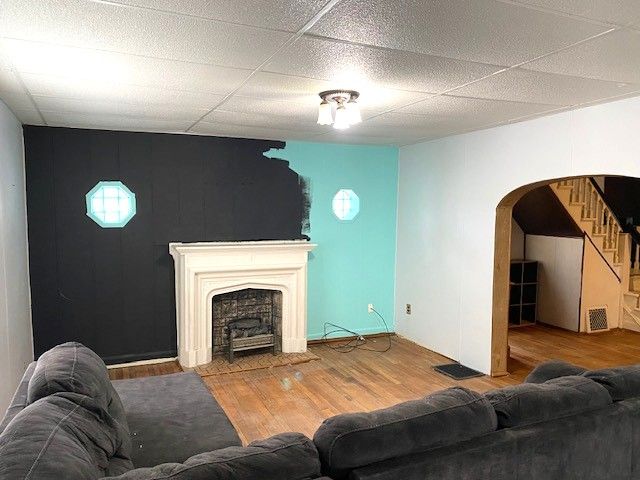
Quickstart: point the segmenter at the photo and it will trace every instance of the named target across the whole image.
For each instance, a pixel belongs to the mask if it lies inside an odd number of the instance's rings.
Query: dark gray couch
[[[460,387],[445,390],[415,401],[408,402],[375,412],[340,415],[326,420],[313,438],[321,458],[323,471],[335,479],[366,480],[465,480],[480,479],[557,480],[578,479],[607,480],[640,479],[640,365],[588,372],[563,362],[549,362],[536,369],[525,383],[488,392],[482,395]]]
[[[95,353],[78,343],[67,343],[53,348],[28,367],[0,427],[0,480],[45,479],[49,480],[117,478],[124,479],[173,479],[242,480],[247,479],[302,480],[320,477],[320,464],[317,451],[312,441],[303,435],[296,433],[281,434],[243,447],[233,426],[197,374],[185,373],[110,382],[105,364]]]
[[[450,388],[419,399],[372,412],[337,415],[323,422],[312,441],[300,433],[285,433],[242,447],[234,428],[197,375],[186,373],[140,379],[109,382],[105,366],[96,354],[79,344],[71,343],[55,347],[28,368],[4,420],[0,424],[0,480],[35,479],[208,480],[308,480],[324,474],[335,480],[481,480],[640,479],[640,365],[589,371],[561,362],[548,362],[537,367],[524,383],[480,394],[461,387]]]

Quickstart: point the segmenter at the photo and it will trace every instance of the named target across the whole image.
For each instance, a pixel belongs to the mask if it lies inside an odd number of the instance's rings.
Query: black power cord
[[[330,322],[325,322],[323,327],[324,333],[320,340],[332,340],[327,337],[335,333],[347,333],[354,337],[343,344],[335,346],[327,343],[328,347],[340,353],[348,353],[358,349],[374,352],[383,353],[389,351],[392,345],[391,338],[391,334],[389,331],[388,326],[383,316],[376,310],[374,308],[370,309],[381,319],[385,329],[388,345],[383,349],[378,349],[365,347],[367,341],[361,334]],[[333,330],[327,331],[327,326],[334,328]]]

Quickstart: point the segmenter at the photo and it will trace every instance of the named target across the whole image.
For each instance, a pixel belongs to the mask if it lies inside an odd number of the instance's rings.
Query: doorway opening
[[[603,345],[640,341],[640,247],[640,200],[640,179],[611,176],[583,176],[543,181],[520,187],[503,198],[496,208],[491,374],[501,376],[552,358],[559,358],[593,368],[606,366],[606,357],[580,354],[579,344],[583,351]],[[612,364],[640,362],[635,353],[610,356]],[[608,332],[597,336],[591,334],[596,332]],[[575,352],[568,344],[577,346]]]

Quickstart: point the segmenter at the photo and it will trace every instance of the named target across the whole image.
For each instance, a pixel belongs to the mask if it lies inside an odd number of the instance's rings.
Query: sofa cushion
[[[100,357],[90,349],[77,342],[69,342],[57,346],[42,354],[39,358],[32,377],[29,383],[27,401],[31,403],[52,394],[60,392],[70,392],[77,393],[91,397],[106,409],[109,407],[112,391],[106,366]]]
[[[524,383],[543,383],[549,380],[565,376],[573,376],[580,375],[586,371],[586,369],[561,360],[551,360],[542,363],[535,367],[529,375],[525,378]]]
[[[234,428],[223,410],[209,391],[199,375],[194,372],[185,372],[165,375],[114,381],[113,384],[123,402],[127,417],[133,449],[132,458],[135,467],[150,467],[162,463],[174,462],[179,464],[195,454],[232,446],[240,446],[241,442]]]
[[[176,480],[299,480],[317,478],[320,474],[320,464],[315,446],[311,440],[299,433],[285,433],[267,439],[254,442],[245,447],[230,447],[193,456],[182,463],[168,463],[149,468],[135,469],[115,478],[122,480],[157,480],[170,478]]]
[[[314,441],[318,449],[323,467],[323,472],[334,478],[340,478],[350,469],[387,459],[424,451],[494,431],[497,425],[495,412],[490,403],[479,394],[461,387],[455,387],[435,393],[424,398],[399,404],[388,408],[367,413],[342,414],[325,420],[314,436]]]
[[[36,362],[32,362],[27,368],[15,392],[3,419],[0,422],[0,433],[2,433],[10,421],[21,411],[27,406],[27,398],[28,384],[30,379],[33,374],[36,364]]]
[[[121,473],[132,468],[132,463],[126,459],[126,453],[130,448],[127,434],[95,400],[89,397],[73,393],[64,392],[51,395],[36,401],[17,414],[0,436],[0,480],[13,480],[19,478],[28,478],[48,480],[69,479],[79,480],[100,478],[107,472],[117,471]]]
[[[126,412],[123,404],[119,395],[115,389],[112,383],[110,381],[109,386],[108,401],[109,401],[108,405],[107,410],[114,420],[121,424],[125,430],[129,433],[129,429]]]
[[[614,402],[630,398],[640,397],[640,364],[637,365],[625,366],[585,372],[583,376],[592,380],[604,386],[609,392]]]
[[[640,444],[633,416],[640,418],[640,399],[634,399],[576,415],[511,429],[502,429],[467,441],[417,454],[387,460],[356,469],[349,473],[349,480],[623,480],[640,479],[640,470],[633,468],[634,462],[640,465],[639,457],[633,443]],[[634,406],[623,404],[639,400]]]
[[[521,384],[487,392],[485,396],[495,408],[500,428],[506,428],[532,424],[572,415],[607,406],[613,402],[606,389],[601,385],[589,379],[579,376],[568,376],[549,380],[541,384]]]

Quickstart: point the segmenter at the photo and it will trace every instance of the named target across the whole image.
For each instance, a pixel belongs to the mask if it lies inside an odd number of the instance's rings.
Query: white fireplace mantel
[[[307,263],[308,253],[317,245],[306,241],[254,241],[249,242],[223,242],[169,243],[169,251],[175,262],[176,306],[177,320],[178,360],[183,367],[193,367],[211,362],[212,353],[212,299],[215,295],[248,288],[277,290],[282,292],[282,352],[305,352],[307,325],[306,318]]]

